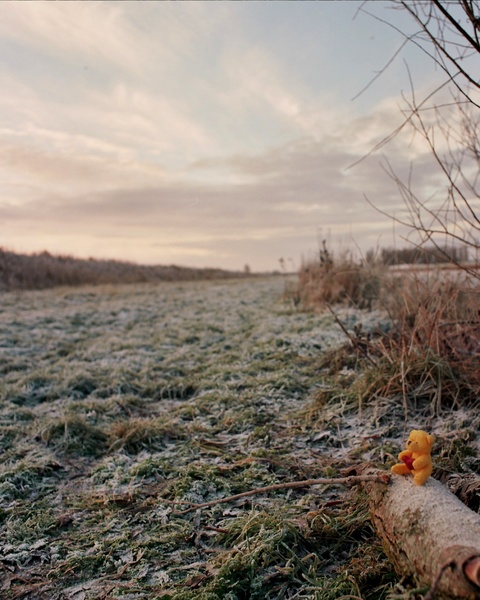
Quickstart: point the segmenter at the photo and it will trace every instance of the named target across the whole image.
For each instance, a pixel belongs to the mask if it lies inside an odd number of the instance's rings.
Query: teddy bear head
[[[411,430],[407,443],[407,449],[414,453],[423,454],[430,454],[432,446],[433,441],[433,437],[425,432],[420,430]]]

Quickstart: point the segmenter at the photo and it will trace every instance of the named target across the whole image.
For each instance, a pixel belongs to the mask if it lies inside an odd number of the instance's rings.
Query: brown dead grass
[[[350,260],[342,260],[337,263],[323,262],[306,262],[300,267],[297,293],[299,301],[304,308],[311,309],[317,307],[323,307],[328,304],[346,303],[359,308],[371,308],[374,301],[378,298],[385,269],[378,267],[367,268],[357,264]]]
[[[480,356],[480,291],[477,280],[446,277],[439,272],[422,278],[417,275],[403,276],[402,286],[388,298],[389,311],[397,325],[388,342],[393,353],[423,358],[434,357],[433,364],[440,365],[444,371],[454,375],[453,379],[457,384],[457,392],[462,403],[475,401],[480,391],[480,373],[478,367]],[[442,378],[436,377],[436,386],[440,396],[442,393]],[[403,347],[403,353],[398,352]]]
[[[478,279],[461,269],[446,269],[433,266],[421,271],[414,268],[390,271],[384,268],[362,266],[346,260],[335,262],[323,253],[319,261],[302,265],[299,273],[297,293],[299,306],[308,310],[329,306],[335,314],[334,305],[343,303],[361,308],[383,308],[392,322],[392,329],[386,334],[376,337],[342,327],[348,337],[347,346],[355,350],[356,360],[364,363],[361,376],[348,383],[344,392],[348,405],[359,408],[375,399],[394,399],[403,406],[406,421],[410,410],[424,405],[431,415],[439,415],[443,409],[477,405],[480,392],[480,289]],[[331,357],[331,365],[343,366],[342,356]],[[320,402],[328,401],[329,392],[322,390]],[[347,353],[349,362],[348,369],[352,367],[352,355],[350,349]]]

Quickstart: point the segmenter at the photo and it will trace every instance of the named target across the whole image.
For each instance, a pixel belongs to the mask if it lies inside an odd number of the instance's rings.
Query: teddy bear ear
[[[429,434],[426,434],[427,442],[429,443],[430,447],[432,446],[434,441],[434,437]]]

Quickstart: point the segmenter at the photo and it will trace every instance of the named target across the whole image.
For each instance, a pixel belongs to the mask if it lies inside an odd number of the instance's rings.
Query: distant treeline
[[[382,248],[379,250],[369,250],[366,254],[365,259],[368,264],[381,264],[387,266],[402,264],[438,264],[451,262],[456,264],[468,262],[469,258],[467,246],[457,247],[444,246],[446,247],[426,247],[424,248],[412,247],[400,249],[390,248]]]
[[[19,254],[0,248],[0,291],[36,289],[43,289],[59,286],[73,286],[86,284],[135,283],[169,281],[206,280],[231,278],[244,276],[249,273],[222,270],[213,268],[198,269],[174,266],[143,266],[132,263],[111,260],[79,259],[68,256],[54,256],[47,252],[29,255]]]

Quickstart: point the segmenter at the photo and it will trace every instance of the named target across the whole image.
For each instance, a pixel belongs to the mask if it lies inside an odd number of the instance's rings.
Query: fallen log
[[[418,486],[414,485],[412,478],[392,475],[390,483],[366,482],[365,487],[369,495],[370,509],[372,522],[397,573],[402,576],[412,576],[418,586],[428,586],[431,591],[428,597],[438,599],[480,599],[480,515],[473,512],[439,482],[430,477],[424,485]]]

